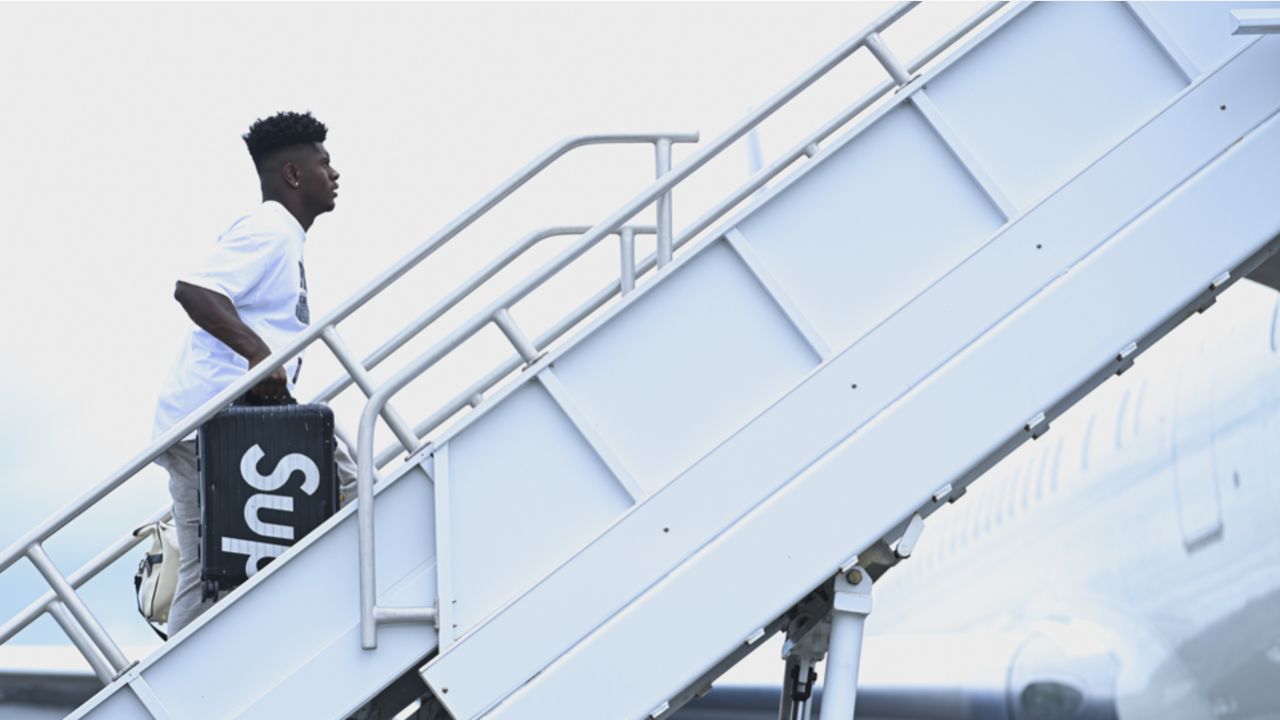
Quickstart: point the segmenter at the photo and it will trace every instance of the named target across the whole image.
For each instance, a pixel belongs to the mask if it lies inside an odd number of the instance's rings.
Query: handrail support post
[[[374,381],[368,370],[338,333],[334,325],[329,325],[324,328],[321,337],[330,350],[362,392],[369,398],[375,390]],[[406,451],[412,453],[419,445],[419,438],[405,419],[388,404],[381,410],[381,415]],[[356,448],[349,448],[354,452]]]
[[[635,231],[633,227],[622,227],[619,233],[621,270],[620,275],[620,290],[623,297],[634,290],[636,275],[635,246]]]
[[[673,254],[672,207],[672,190],[669,188],[656,198],[657,254],[657,268],[662,268],[672,260]],[[671,170],[672,164],[672,141],[666,137],[655,141],[655,153],[656,177],[661,178]]]
[[[515,348],[527,366],[531,365],[543,356],[546,352],[539,352],[530,340],[517,325],[506,307],[495,312],[492,318],[494,322]]]
[[[56,599],[48,604],[47,609],[49,613],[89,664],[97,678],[105,685],[109,684],[114,680],[115,672],[94,646],[92,641],[81,626],[77,624],[64,604]]]
[[[896,84],[901,87],[908,84],[913,80],[912,76],[905,66],[900,62],[884,42],[879,33],[875,32],[868,35],[864,41],[864,45],[880,63],[890,75]]]
[[[113,677],[128,667],[130,662],[85,604],[68,581],[55,566],[40,543],[34,543],[27,550],[27,557],[45,579],[75,621],[103,654],[113,673]]]

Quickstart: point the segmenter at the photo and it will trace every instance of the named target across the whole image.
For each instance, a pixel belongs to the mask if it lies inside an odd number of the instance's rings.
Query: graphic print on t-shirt
[[[299,260],[300,291],[295,311],[296,318],[305,325],[310,325],[310,317],[309,308],[307,300],[307,285],[304,264]]]

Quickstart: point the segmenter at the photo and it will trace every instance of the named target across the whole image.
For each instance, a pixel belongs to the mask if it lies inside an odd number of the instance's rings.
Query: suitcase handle
[[[284,406],[297,405],[298,403],[296,399],[290,395],[278,400],[258,398],[247,392],[230,404],[233,406],[246,406],[253,407],[276,406]]]

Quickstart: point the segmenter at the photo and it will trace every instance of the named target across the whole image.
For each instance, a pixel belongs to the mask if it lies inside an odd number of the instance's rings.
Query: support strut
[[[821,720],[853,720],[854,716],[858,673],[865,621],[872,608],[872,582],[870,576],[860,567],[855,567],[836,577],[828,655],[824,675]]]
[[[854,566],[813,592],[794,608],[784,629],[786,636],[781,656],[786,660],[784,680],[779,709],[779,720],[811,720],[815,697],[816,663],[827,657],[821,705],[821,720],[853,720],[858,672],[865,619],[871,610],[872,577],[862,566]]]

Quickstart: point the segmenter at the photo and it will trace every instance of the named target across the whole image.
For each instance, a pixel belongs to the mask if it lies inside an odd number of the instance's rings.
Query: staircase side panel
[[[126,685],[108,694],[105,690],[95,697],[96,704],[93,717],[105,720],[152,720],[153,716],[131,690]],[[70,718],[81,717],[74,713]]]
[[[926,90],[951,125],[1019,208],[1028,208],[1086,166],[1187,85],[1176,66],[1121,2],[1089,2],[1081,3],[1041,3],[1031,7],[928,84]]]
[[[434,687],[452,686],[448,702],[458,717],[473,717],[529,680],[638,593],[673,570],[677,564],[847,434],[912,387],[947,358],[1048,283],[1280,108],[1280,84],[1257,82],[1271,76],[1280,61],[1280,38],[1258,43],[1196,88],[1030,213],[1005,229],[990,243],[838,358],[844,369],[824,383],[806,382],[778,404],[801,403],[807,410],[802,423],[777,421],[773,410],[750,423],[716,451],[646,501],[575,558],[427,667],[424,674]],[[684,544],[652,545],[649,536],[667,525]],[[769,452],[726,451],[727,446],[769,448]],[[1217,104],[1226,100],[1235,112],[1221,114]],[[517,648],[504,640],[517,634],[523,639]]]
[[[957,355],[872,422],[852,434],[675,570],[661,579],[485,716],[493,718],[548,718],[572,696],[572,717],[645,717],[654,706],[686,689],[714,659],[727,655],[767,619],[776,617],[895,523],[926,503],[939,482],[955,482],[994,453],[1005,453],[1030,436],[1020,427],[1032,414],[1055,406],[1114,371],[1116,349],[1134,338],[1150,340],[1192,313],[1220,269],[1248,271],[1244,264],[1280,242],[1280,206],[1266,200],[1280,181],[1280,119],[1278,115],[1238,144]],[[644,671],[619,682],[611,663],[623,658]],[[921,438],[929,438],[929,452],[902,452]],[[965,305],[964,297],[949,296],[952,303]],[[840,366],[844,356],[823,371]]]
[[[774,197],[739,224],[738,229],[766,262],[773,275],[833,348],[844,349],[987,241],[1005,219],[913,105],[903,103],[823,160],[821,165]]]
[[[578,405],[647,493],[660,488],[803,378],[820,362],[817,354],[731,248],[717,241],[553,362],[554,371]]]
[[[448,442],[448,469],[439,475],[449,486],[449,541],[447,549],[452,595],[441,600],[450,604],[451,636],[460,635],[519,591],[524,590],[602,531],[631,506],[633,501],[561,409],[538,383],[528,383]]]
[[[1206,2],[1148,2],[1140,3],[1159,23],[1177,45],[1192,61],[1202,73],[1213,70],[1256,38],[1252,36],[1232,36],[1233,25],[1232,10],[1274,8],[1280,7],[1280,2],[1271,1],[1240,3],[1223,2],[1219,0]]]
[[[359,642],[359,624],[356,519],[353,506],[348,506],[200,618],[123,678],[140,674],[174,718],[218,717],[222,718],[335,717],[359,705],[436,646],[436,630],[426,625],[396,625],[380,628],[378,651],[362,651]],[[376,513],[378,587],[386,602],[430,607],[435,599],[432,483],[423,469],[416,467],[380,487]],[[118,700],[101,701],[130,693],[118,680],[74,717],[102,717]]]

